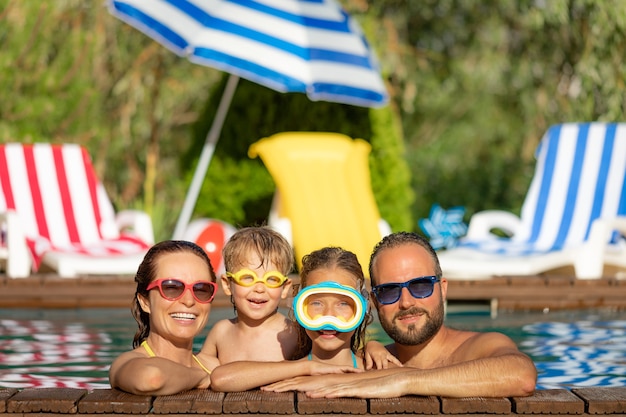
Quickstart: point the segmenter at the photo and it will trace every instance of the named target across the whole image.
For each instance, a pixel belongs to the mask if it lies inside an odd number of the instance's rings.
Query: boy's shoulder
[[[234,328],[236,325],[236,319],[234,318],[232,319],[223,319],[218,321],[212,326],[210,331],[209,333],[214,335],[217,334],[223,334]]]
[[[278,312],[267,319],[263,324],[267,329],[272,329],[278,331],[293,330],[293,331],[297,330],[297,326],[296,322],[291,319],[283,314]]]
[[[225,328],[235,326],[237,322],[237,318],[233,318],[227,319],[222,319],[216,322],[213,326],[213,328]]]

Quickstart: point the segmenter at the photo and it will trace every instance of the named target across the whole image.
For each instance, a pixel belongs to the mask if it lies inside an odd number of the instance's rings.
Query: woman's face
[[[185,289],[181,297],[173,301],[163,298],[158,288],[150,290],[147,299],[143,299],[142,308],[150,314],[150,324],[151,334],[154,333],[176,344],[193,344],[193,338],[203,330],[208,320],[211,307],[211,303],[201,303],[196,300],[189,289]],[[172,278],[190,284],[200,281],[211,281],[211,276],[207,265],[203,259],[193,253],[185,252],[176,252],[162,255],[157,262],[156,276],[154,281],[166,278]]]
[[[327,293],[315,294],[308,297],[307,308],[308,312],[311,317],[318,315],[328,315],[348,319],[354,316],[356,309],[354,302],[350,297],[343,295]],[[316,347],[322,351],[326,351],[330,352],[345,348],[350,348],[350,340],[355,331],[345,332],[339,332],[332,330],[320,330],[318,331],[306,330],[307,334],[312,341],[314,350]],[[312,271],[308,275],[306,279],[307,286],[311,286],[317,284],[330,281],[357,289],[357,280],[354,275],[344,269],[334,268],[324,268]]]

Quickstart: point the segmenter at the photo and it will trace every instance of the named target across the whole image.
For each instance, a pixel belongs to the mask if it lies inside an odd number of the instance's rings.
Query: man
[[[443,278],[437,255],[426,239],[414,233],[400,232],[385,237],[375,247],[371,257],[369,269],[371,279],[373,299],[382,327],[395,342],[387,347],[405,366],[398,368],[376,370],[357,374],[325,375],[321,377],[300,377],[270,385],[263,389],[275,391],[304,390],[311,397],[342,397],[385,398],[406,395],[436,395],[452,397],[473,397],[528,396],[534,392],[537,373],[532,360],[520,351],[511,339],[500,333],[481,333],[451,329],[444,325],[444,302],[447,292],[447,280]]]

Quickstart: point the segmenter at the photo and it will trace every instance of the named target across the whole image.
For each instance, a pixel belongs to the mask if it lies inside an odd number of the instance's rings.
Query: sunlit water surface
[[[107,376],[109,366],[113,359],[122,352],[130,349],[137,325],[127,309],[42,310],[30,309],[0,309],[0,387],[9,388],[43,387],[110,388]],[[495,319],[486,314],[449,313],[445,323],[451,327],[482,331],[500,331],[511,337],[523,351],[532,357],[538,369],[538,388],[569,388],[573,386],[626,386],[626,314],[622,312],[603,311],[524,313],[500,313]],[[195,341],[195,350],[199,349],[211,325],[220,319],[232,317],[234,312],[229,308],[212,309],[209,326]],[[389,341],[377,323],[371,326],[371,335],[385,343]]]

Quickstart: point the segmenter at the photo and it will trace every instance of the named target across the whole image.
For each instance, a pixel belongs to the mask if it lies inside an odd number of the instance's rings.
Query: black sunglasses
[[[415,298],[426,298],[431,296],[433,292],[435,283],[440,282],[440,278],[436,276],[424,276],[415,278],[403,283],[387,283],[378,285],[373,287],[372,291],[379,303],[386,305],[395,303],[400,299],[403,288],[407,288],[412,296]]]

